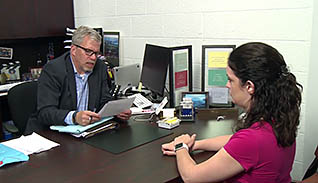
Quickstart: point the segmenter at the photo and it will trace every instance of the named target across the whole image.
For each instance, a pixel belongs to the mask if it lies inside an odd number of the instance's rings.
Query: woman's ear
[[[254,83],[251,81],[249,79],[246,83],[247,92],[252,95],[253,93],[254,95],[255,88]]]

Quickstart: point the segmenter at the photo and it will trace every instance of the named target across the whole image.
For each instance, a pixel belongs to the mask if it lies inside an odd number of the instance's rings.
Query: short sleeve
[[[229,141],[224,147],[224,148],[227,152],[229,154],[237,161],[238,161],[245,170],[246,171],[250,170],[251,168],[256,166],[259,160],[259,142],[257,136],[253,134],[252,130],[248,129],[244,129],[237,132],[231,137]]]

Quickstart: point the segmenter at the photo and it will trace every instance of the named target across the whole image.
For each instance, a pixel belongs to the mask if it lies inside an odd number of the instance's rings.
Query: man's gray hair
[[[81,26],[76,29],[77,30],[73,33],[72,40],[72,44],[80,45],[85,37],[88,36],[93,40],[97,41],[97,42],[101,43],[101,39],[102,39],[99,33],[93,29],[89,27],[85,26]]]

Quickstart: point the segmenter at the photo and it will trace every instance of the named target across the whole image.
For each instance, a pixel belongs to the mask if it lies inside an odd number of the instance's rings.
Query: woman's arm
[[[195,141],[195,139],[196,135],[194,133],[188,141],[184,141],[192,151],[195,150],[199,150],[216,151],[220,150],[228,141],[231,137],[233,135],[230,135],[220,136],[208,139]],[[173,141],[170,142],[162,145],[162,150],[163,154],[168,155],[175,155],[174,149],[175,147],[175,142]]]
[[[176,152],[177,163],[179,172],[184,182],[190,183],[193,182],[216,182],[225,180],[244,171],[243,167],[233,158],[222,148],[217,153],[206,161],[199,164],[196,164],[189,154],[186,149],[181,149]]]
[[[170,155],[176,155],[177,163],[179,172],[184,182],[212,182],[225,180],[243,171],[244,171],[243,167],[222,148],[228,142],[232,135],[221,136],[199,141],[195,141],[196,136],[195,134],[191,136],[187,134],[178,136],[172,142],[162,145],[163,154]],[[189,154],[188,150],[184,148],[180,149],[175,152],[174,145],[180,143],[184,143],[194,150],[203,150],[218,151],[217,153],[206,161],[196,165],[196,163]]]
[[[220,136],[212,138],[201,140],[195,141],[194,146],[193,144],[192,150],[200,150],[213,151],[217,151],[219,150],[228,142],[232,135],[227,135],[223,136]]]

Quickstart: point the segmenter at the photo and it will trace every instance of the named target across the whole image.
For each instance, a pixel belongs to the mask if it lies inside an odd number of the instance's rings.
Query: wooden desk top
[[[96,148],[84,143],[68,134],[64,134],[53,131],[46,131],[40,134],[60,144],[60,146],[38,154],[31,155],[29,161],[6,165],[0,169],[0,181],[13,183],[18,182],[39,182],[43,183],[58,182],[73,182],[78,183],[99,182],[130,183],[128,182],[145,183],[174,182],[180,180],[174,156],[163,156],[161,150],[161,144],[172,141],[177,136],[184,133],[197,133],[197,139],[205,138],[232,133],[231,129],[233,121],[237,119],[237,109],[219,109],[214,111],[207,110],[198,112],[196,122],[182,122],[180,126],[172,130],[173,134],[116,155],[106,151]],[[212,152],[194,152],[193,156],[196,162],[201,162],[207,159],[215,153]],[[216,121],[217,115],[224,115],[225,119],[221,121]],[[145,125],[157,125],[155,124],[140,122],[130,122],[133,123],[145,123]]]

